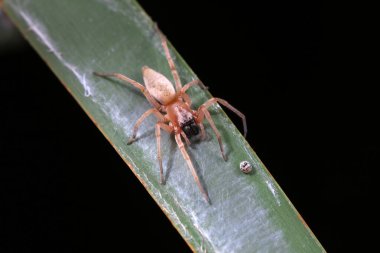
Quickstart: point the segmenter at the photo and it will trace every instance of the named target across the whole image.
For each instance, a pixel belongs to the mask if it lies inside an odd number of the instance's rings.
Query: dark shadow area
[[[137,132],[136,139],[130,144],[128,145],[133,145],[133,143],[137,142],[142,139],[146,138],[150,136],[155,138],[155,130],[153,129],[147,129],[149,128],[149,124],[146,128],[144,127],[140,127],[139,131]],[[129,137],[130,139],[132,136],[132,132],[134,131],[131,131],[131,133]],[[157,140],[155,139],[154,139],[155,141]],[[144,123],[141,125],[142,126]]]
[[[195,186],[198,190],[200,195],[202,195],[202,198],[205,202],[206,200],[210,205],[212,204],[212,200],[208,194],[208,187],[204,180],[203,174],[208,172],[207,171],[206,168],[202,168],[203,169],[203,173],[201,173],[201,168],[198,162],[197,161],[194,157],[192,153],[191,148],[185,145],[185,148],[190,158],[191,162],[192,162],[197,175],[199,179],[199,181],[203,188],[206,194],[209,199],[207,200],[205,198],[203,194],[199,188],[196,181],[194,177],[192,175],[192,180],[194,183],[194,188]],[[186,165],[186,169],[191,173],[190,169],[187,164],[184,157],[181,155],[183,158],[184,164]]]
[[[180,152],[176,143],[174,140],[173,134],[168,137],[172,139],[172,140],[170,143],[169,152],[168,154],[164,154],[162,151],[162,157],[167,157],[167,160],[166,167],[162,168],[164,169],[164,175],[165,181],[166,183],[168,179],[173,168],[174,155],[176,152]]]

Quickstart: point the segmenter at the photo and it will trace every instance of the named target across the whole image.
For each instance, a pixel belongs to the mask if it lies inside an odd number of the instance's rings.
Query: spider
[[[245,138],[247,131],[246,120],[244,115],[226,101],[222,99],[213,97],[201,105],[197,110],[192,110],[191,105],[192,101],[186,91],[190,88],[197,85],[203,89],[207,89],[199,79],[194,80],[182,86],[180,78],[175,65],[168,48],[166,38],[156,26],[174,81],[176,87],[163,75],[152,69],[146,66],[142,66],[142,73],[145,86],[134,80],[126,76],[119,73],[104,73],[94,72],[94,74],[100,77],[112,77],[130,84],[142,92],[153,107],[142,114],[133,127],[133,132],[128,144],[132,144],[136,139],[136,135],[139,127],[144,120],[153,113],[157,117],[158,121],[155,125],[155,132],[157,143],[157,156],[159,164],[160,174],[160,183],[164,184],[163,170],[161,152],[161,128],[170,134],[174,133],[175,140],[197,184],[207,203],[211,204],[208,194],[201,183],[183,142],[182,137],[188,146],[190,143],[189,138],[200,134],[203,141],[206,135],[203,123],[204,119],[207,119],[217,138],[222,156],[225,161],[227,160],[223,146],[221,136],[210,114],[207,109],[213,104],[218,103],[228,108],[239,116],[243,120],[244,134]]]

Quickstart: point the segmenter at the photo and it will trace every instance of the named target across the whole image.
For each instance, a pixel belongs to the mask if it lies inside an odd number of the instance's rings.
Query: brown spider
[[[134,126],[132,136],[129,141],[128,145],[135,141],[136,136],[138,129],[141,124],[149,115],[153,114],[159,119],[155,126],[155,133],[157,141],[157,156],[160,168],[160,183],[164,185],[163,168],[162,163],[160,142],[161,136],[161,128],[170,134],[174,132],[176,142],[200,190],[209,204],[210,202],[208,195],[200,181],[196,171],[184,146],[181,136],[189,146],[190,143],[189,138],[197,135],[201,132],[201,138],[205,139],[205,132],[203,122],[205,116],[214,131],[218,141],[223,159],[227,160],[224,150],[220,134],[215,125],[207,108],[216,103],[219,103],[225,106],[242,118],[245,137],[247,130],[245,116],[226,101],[219,98],[211,98],[199,107],[198,110],[192,110],[190,97],[185,92],[191,87],[197,85],[203,89],[207,88],[198,80],[193,80],[182,87],[181,81],[169,51],[165,37],[157,28],[166,57],[170,67],[175,84],[175,90],[172,84],[165,76],[146,66],[142,67],[142,71],[145,87],[138,82],[118,73],[100,73],[94,72],[95,75],[102,77],[113,77],[126,82],[132,85],[141,91],[154,108],[149,109],[139,118]]]

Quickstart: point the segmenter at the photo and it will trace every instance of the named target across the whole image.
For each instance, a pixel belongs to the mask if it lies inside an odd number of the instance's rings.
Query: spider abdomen
[[[172,84],[165,76],[150,68],[146,66],[145,65],[142,69],[144,83],[150,94],[158,101],[163,105],[166,105],[173,101],[176,97],[176,93],[174,88]]]

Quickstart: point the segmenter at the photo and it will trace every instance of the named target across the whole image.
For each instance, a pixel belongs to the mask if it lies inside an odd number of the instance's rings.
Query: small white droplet
[[[240,169],[243,173],[247,174],[251,172],[252,170],[252,165],[247,161],[242,161],[240,164]]]

